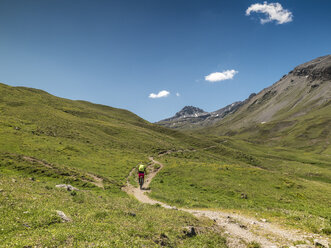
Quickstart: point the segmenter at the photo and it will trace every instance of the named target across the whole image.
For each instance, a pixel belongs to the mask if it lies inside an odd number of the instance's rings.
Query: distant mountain
[[[156,123],[162,126],[178,129],[186,129],[195,128],[212,125],[226,116],[235,112],[252,97],[257,94],[252,93],[247,100],[243,101],[238,101],[226,106],[226,107],[220,109],[213,112],[206,112],[199,108],[191,106],[186,106],[180,111],[176,113],[173,117],[166,119],[160,121]]]
[[[191,106],[185,106],[183,109],[178,112],[172,117],[161,121],[156,123],[163,126],[173,128],[180,128],[184,126],[184,127],[195,123],[199,123],[204,120],[209,116],[209,113],[199,108]]]
[[[298,147],[304,147],[314,149],[318,146],[320,150],[326,149],[330,140],[331,126],[331,55],[327,55],[313,60],[298,66],[292,71],[282,77],[278,82],[256,94],[251,95],[249,98],[242,102],[237,102],[224,108],[214,112],[206,114],[204,118],[191,116],[180,119],[175,118],[161,121],[157,124],[170,127],[185,129],[191,129],[204,134],[225,135],[234,135],[257,142],[270,142],[285,145],[292,145]]]
[[[187,106],[185,107],[180,111],[176,113],[175,118],[185,118],[187,116],[196,116],[196,117],[200,115],[206,114],[207,113],[203,110],[199,108],[191,106]]]

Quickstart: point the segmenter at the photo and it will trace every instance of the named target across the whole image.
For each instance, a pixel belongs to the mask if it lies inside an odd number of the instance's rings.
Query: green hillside
[[[198,108],[190,106],[186,106],[173,117],[157,122],[157,124],[174,129],[196,134],[220,136],[229,136],[255,143],[271,146],[279,146],[296,148],[323,154],[330,154],[331,126],[331,55],[320,57],[296,67],[289,73],[281,77],[279,81],[261,91],[257,94],[251,94],[247,100],[236,102],[216,111],[208,113]]]
[[[282,147],[268,147],[261,145],[252,144],[232,138],[225,137],[218,140],[228,148],[241,149],[244,154],[250,154],[254,159],[251,163],[227,160],[222,155],[222,146],[213,147],[207,150],[202,150],[194,152],[181,152],[162,157],[162,161],[167,165],[159,174],[152,184],[153,191],[152,196],[159,200],[183,207],[198,208],[226,209],[230,211],[238,211],[259,218],[264,218],[291,226],[319,233],[330,234],[331,222],[331,169],[331,161],[330,157]]]
[[[330,141],[331,139],[331,106],[329,101],[321,106],[317,109],[302,116],[289,118],[280,118],[264,124],[256,124],[249,128],[243,128],[235,133],[236,138],[245,139],[260,144],[265,144],[271,146],[276,145],[286,147],[291,147],[314,152],[321,154],[330,155],[331,151]]]
[[[187,148],[185,144],[177,139],[181,134],[151,124],[128,111],[90,103],[82,101],[73,101],[56,97],[39,90],[20,87],[11,87],[0,84],[0,108],[1,118],[0,122],[1,128],[0,152],[34,157],[69,167],[96,173],[123,183],[130,169],[141,161],[145,161],[149,155],[161,150]]]
[[[190,215],[172,210],[166,210],[156,206],[146,206],[129,197],[121,190],[131,169],[141,162],[147,163],[149,156],[164,150],[189,148],[185,140],[196,146],[207,145],[194,138],[151,124],[127,111],[81,101],[73,101],[56,97],[39,90],[20,87],[11,87],[0,83],[0,192],[1,220],[0,239],[1,247],[27,247],[31,246],[54,247],[86,247],[90,246],[105,247],[127,247],[133,245],[138,246],[158,247],[162,245],[184,247],[200,247],[205,244],[224,246],[224,239],[211,228],[213,223],[209,221],[199,221]],[[201,235],[188,239],[183,236],[183,228],[188,225],[199,226],[202,231]],[[71,192],[55,188],[56,184],[69,183],[81,190]],[[62,211],[71,218],[72,222],[62,223],[55,210]]]
[[[261,144],[298,148],[319,153],[330,154],[331,126],[331,55],[327,55],[313,60],[297,67],[292,71],[282,77],[279,81],[246,100],[244,104],[235,112],[226,116],[215,124],[207,128],[203,128],[197,132],[205,134],[234,136],[238,138]]]
[[[164,209],[157,205],[151,206],[140,203],[122,191],[130,171],[140,162],[147,163],[150,155],[158,158],[165,166],[152,182],[152,197],[174,205],[195,208],[208,208],[232,210],[322,234],[330,235],[331,225],[330,213],[331,186],[330,159],[325,148],[318,154],[293,148],[289,149],[279,146],[266,146],[236,138],[189,135],[152,124],[128,111],[90,103],[59,98],[39,90],[0,84],[0,198],[1,214],[0,242],[5,247],[41,246],[54,247],[126,247],[130,246],[143,247],[226,247],[225,238],[221,236],[213,221],[196,218],[180,211]],[[199,229],[199,235],[192,237],[183,236],[183,227],[194,226]],[[67,191],[54,185],[68,183],[79,189],[79,191]],[[55,212],[62,211],[71,218],[71,222],[63,222]]]

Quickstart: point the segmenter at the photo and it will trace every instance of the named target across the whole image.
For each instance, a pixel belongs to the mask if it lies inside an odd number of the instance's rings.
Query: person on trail
[[[138,169],[139,183],[141,190],[142,188],[143,183],[144,181],[144,176],[146,172],[146,168],[145,165],[141,164],[138,166]]]

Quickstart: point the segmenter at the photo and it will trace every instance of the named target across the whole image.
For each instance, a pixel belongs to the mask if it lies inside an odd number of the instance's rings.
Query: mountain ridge
[[[282,145],[293,145],[297,146],[300,142],[295,141],[300,140],[302,145],[307,148],[313,145],[315,141],[321,145],[328,147],[327,142],[330,136],[331,116],[330,118],[331,84],[331,55],[326,55],[302,64],[296,67],[291,71],[275,83],[256,94],[253,94],[243,102],[239,102],[236,109],[228,112],[220,118],[215,121],[207,118],[200,120],[192,115],[185,120],[177,120],[177,122],[165,121],[156,122],[157,124],[173,128],[202,134],[236,136],[256,142],[277,142]]]
[[[325,56],[319,57],[296,67],[274,84],[262,90],[258,94],[252,93],[245,101],[237,101],[213,112],[204,112],[203,114],[195,115],[194,114],[183,116],[176,115],[189,106],[185,107],[174,116],[172,117],[161,120],[155,123],[163,126],[178,129],[191,129],[204,127],[213,125],[230,114],[234,113],[244,105],[250,102],[250,100],[256,97],[254,101],[251,105],[258,103],[264,102],[270,98],[273,98],[277,93],[275,87],[291,77],[290,80],[291,84],[287,85],[287,89],[293,88],[294,76],[297,80],[306,81],[310,93],[319,87],[326,81],[331,80],[331,55],[327,55]],[[255,96],[264,94],[259,98]],[[264,120],[260,120],[260,122],[267,122]],[[318,81],[315,84],[314,81]],[[328,91],[323,92],[327,93]]]
[[[207,112],[197,107],[191,106],[186,106],[183,108],[172,117],[156,122],[155,123],[165,127],[174,128],[179,128],[179,129],[187,124],[193,124],[198,123],[201,121],[206,122],[205,126],[210,124],[207,122],[214,123],[223,118],[229,114],[231,114],[235,112],[252,97],[257,94],[253,93],[244,101],[237,101],[222,108],[211,112]],[[194,111],[197,109],[202,111]]]

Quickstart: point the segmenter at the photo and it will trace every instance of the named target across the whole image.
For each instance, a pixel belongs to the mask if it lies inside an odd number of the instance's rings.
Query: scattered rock
[[[12,179],[12,182],[15,183],[18,181],[16,179]]]
[[[29,213],[29,211],[25,211],[22,213],[27,214]]]
[[[63,221],[64,222],[69,222],[73,221],[62,212],[63,211],[56,210],[56,211],[59,216]]]
[[[197,235],[195,228],[192,226],[187,226],[189,227],[184,227],[184,228],[183,232],[186,237],[192,237]]]
[[[69,191],[78,191],[80,190],[76,188],[68,184],[69,185],[64,184],[60,184],[55,186],[57,188],[64,188],[68,190]]]
[[[262,222],[266,223],[268,221],[265,219],[261,219]]]
[[[70,195],[72,196],[76,196],[77,194],[77,192],[75,191],[71,191]]]
[[[317,247],[329,248],[328,242],[325,240],[318,239],[314,239],[314,245]]]
[[[35,181],[35,179],[36,178],[33,177],[29,178],[31,181]]]
[[[244,199],[248,199],[248,198],[247,194],[241,193],[241,198]]]
[[[160,237],[163,238],[168,238],[168,236],[166,234],[162,233],[161,233]]]
[[[239,228],[247,229],[247,226],[246,226],[242,224],[238,225],[241,227]]]
[[[15,127],[15,130],[20,130],[22,128],[18,127]]]
[[[227,217],[227,222],[230,223],[236,223],[236,222],[232,217],[228,216]]]
[[[127,213],[131,216],[136,217],[136,214],[133,212],[132,212]]]
[[[254,221],[253,221],[249,224],[253,225],[258,224]]]
[[[170,244],[170,243],[169,239],[167,235],[163,233],[161,233],[159,238],[156,240],[154,240],[155,243],[160,245],[161,246],[169,246]]]

